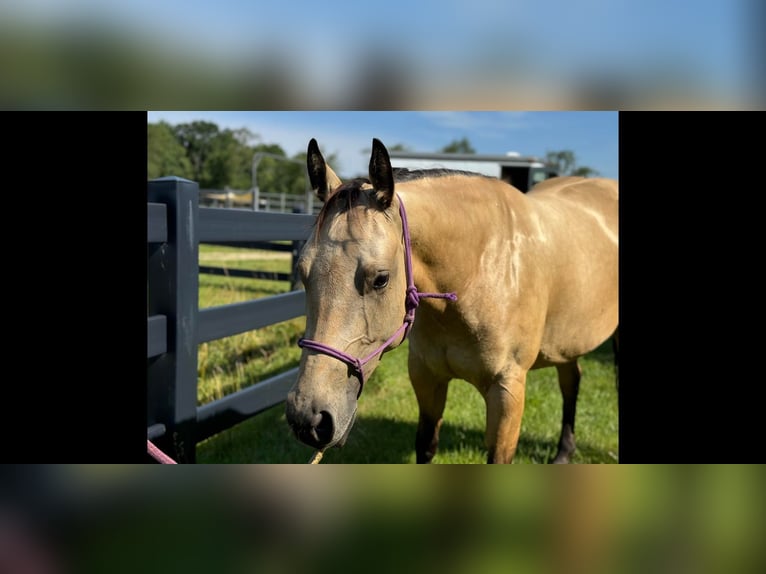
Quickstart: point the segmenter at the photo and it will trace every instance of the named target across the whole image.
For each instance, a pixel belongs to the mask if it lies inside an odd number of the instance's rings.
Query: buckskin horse
[[[499,179],[467,172],[441,169],[417,170],[393,169],[385,145],[373,138],[368,177],[343,183],[325,161],[314,138],[308,145],[307,165],[312,189],[324,203],[298,261],[298,270],[306,291],[306,329],[297,381],[287,396],[286,419],[298,439],[320,451],[344,443],[355,420],[358,398],[384,352],[398,346],[409,335],[408,371],[420,410],[415,443],[417,463],[430,462],[436,453],[449,382],[455,377],[472,383],[485,399],[488,462],[511,463],[517,447],[524,407],[526,376],[530,369],[555,366],[563,399],[562,430],[554,463],[568,463],[575,449],[575,413],[581,373],[577,360],[618,332],[618,183],[612,179],[559,176],[542,182],[525,194]]]

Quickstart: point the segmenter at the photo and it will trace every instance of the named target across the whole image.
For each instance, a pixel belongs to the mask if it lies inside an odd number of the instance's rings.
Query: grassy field
[[[359,403],[357,420],[344,448],[327,450],[322,463],[415,463],[414,442],[418,414],[416,401],[407,376],[407,343],[385,355],[381,364],[367,383]],[[300,318],[255,331],[200,345],[198,403],[203,404],[298,365],[300,350],[296,344],[305,327],[304,319]],[[577,449],[573,461],[579,463],[616,463],[618,456],[617,398],[611,344],[607,342],[580,362],[583,371],[576,423]],[[283,403],[200,443],[196,456],[199,463],[306,463],[313,451],[291,435],[284,414]],[[450,385],[439,447],[434,463],[450,464],[483,463],[487,460],[484,442],[485,406],[482,398],[472,385],[455,379]],[[561,400],[554,368],[532,371],[528,376],[525,413],[515,463],[544,463],[554,456],[560,430]],[[200,275],[200,308],[230,303],[286,292],[289,288],[288,283],[221,276]],[[289,272],[289,256],[266,252],[202,245],[200,249],[200,264],[234,268]]]

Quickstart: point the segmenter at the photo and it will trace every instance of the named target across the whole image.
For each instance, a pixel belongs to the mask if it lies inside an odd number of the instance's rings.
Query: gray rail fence
[[[199,243],[250,244],[267,241],[302,241],[307,238],[315,219],[313,215],[279,213],[200,207],[198,183],[175,177],[165,177],[148,182],[147,224],[147,410],[148,438],[178,462],[196,462],[196,443],[283,401],[298,374],[296,367],[203,406],[197,406],[198,345],[204,342],[224,338],[301,316],[305,313],[305,293],[297,290],[252,301],[199,309]]]

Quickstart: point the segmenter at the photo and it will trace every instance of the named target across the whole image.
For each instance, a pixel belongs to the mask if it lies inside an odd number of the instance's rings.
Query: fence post
[[[147,392],[148,404],[147,425],[158,423],[166,425],[166,434],[155,440],[157,446],[178,462],[195,463],[196,441],[198,330],[198,214],[199,189],[197,183],[176,177],[168,177],[148,181],[148,201],[167,204],[167,243],[150,246],[147,256],[148,315],[160,314],[167,316],[167,353],[148,359]]]

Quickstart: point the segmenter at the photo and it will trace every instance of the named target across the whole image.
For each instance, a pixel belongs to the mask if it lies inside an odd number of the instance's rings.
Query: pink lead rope
[[[360,387],[357,398],[361,395],[365,380],[363,367],[375,357],[382,353],[403,333],[402,341],[407,337],[414,321],[415,311],[422,298],[433,298],[448,299],[452,301],[457,301],[457,293],[427,293],[419,292],[414,284],[411,256],[411,244],[406,213],[403,202],[397,194],[400,203],[399,210],[402,221],[405,252],[405,262],[408,285],[406,292],[406,299],[405,303],[406,313],[403,323],[392,336],[373,352],[363,358],[357,358],[317,341],[301,338],[298,342],[298,347],[310,349],[337,359],[349,365],[360,380]]]
[[[149,440],[147,440],[147,452],[156,460],[162,464],[178,464],[174,460],[164,453]]]

